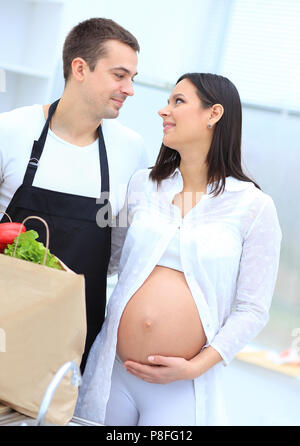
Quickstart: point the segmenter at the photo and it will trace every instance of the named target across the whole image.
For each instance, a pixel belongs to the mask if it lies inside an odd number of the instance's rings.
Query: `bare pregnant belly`
[[[148,364],[147,357],[152,354],[181,357],[190,359],[199,353],[206,341],[206,337],[197,308],[186,281],[183,273],[166,267],[156,266],[144,283],[131,298],[124,309],[119,325],[118,332],[117,352],[123,362],[128,359]]]

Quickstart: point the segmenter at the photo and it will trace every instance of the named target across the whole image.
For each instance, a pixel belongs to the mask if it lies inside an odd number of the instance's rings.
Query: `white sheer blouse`
[[[196,304],[207,338],[206,346],[210,345],[222,355],[224,365],[229,364],[236,354],[257,335],[266,324],[277,275],[280,254],[281,232],[274,203],[270,196],[257,189],[252,183],[240,181],[227,176],[225,190],[220,196],[212,197],[210,185],[199,202],[182,219],[180,209],[172,203],[173,197],[183,189],[183,181],[179,168],[167,179],[162,182],[158,190],[156,184],[149,179],[149,169],[142,169],[133,175],[128,188],[128,204],[126,208],[129,228],[113,228],[113,248],[110,269],[112,273],[117,268],[122,236],[127,231],[118,269],[118,282],[109,301],[106,320],[91,350],[80,390],[76,411],[77,415],[103,423],[110,390],[110,379],[115,355],[118,325],[124,308],[131,297],[143,283],[157,264],[180,226],[180,251],[182,268]],[[227,423],[222,398],[222,362],[194,380],[196,400],[196,425],[222,425]],[[121,224],[126,227],[123,213]]]

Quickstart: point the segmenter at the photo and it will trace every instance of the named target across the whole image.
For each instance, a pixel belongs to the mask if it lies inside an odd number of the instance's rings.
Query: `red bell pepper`
[[[26,232],[26,229],[24,225],[20,223],[14,222],[8,222],[6,223],[0,223],[0,253],[2,253],[7,246],[8,244],[12,244],[14,240],[18,235],[19,233]],[[21,227],[21,232],[20,230]]]

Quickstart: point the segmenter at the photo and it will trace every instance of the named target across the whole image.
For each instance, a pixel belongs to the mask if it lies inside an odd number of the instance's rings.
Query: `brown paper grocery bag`
[[[0,254],[0,402],[30,417],[36,418],[45,392],[51,380],[59,368],[67,361],[73,361],[79,365],[84,351],[86,331],[85,289],[84,276],[76,274],[63,264],[64,270],[58,270],[42,265]],[[56,391],[47,412],[46,421],[54,424],[65,425],[72,418],[77,399],[78,389],[71,384],[71,372],[66,374]]]

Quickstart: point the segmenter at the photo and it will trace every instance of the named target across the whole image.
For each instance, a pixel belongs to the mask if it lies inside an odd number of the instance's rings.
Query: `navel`
[[[153,324],[153,320],[149,319],[145,319],[143,323],[143,326],[147,329],[148,329],[152,328]]]

